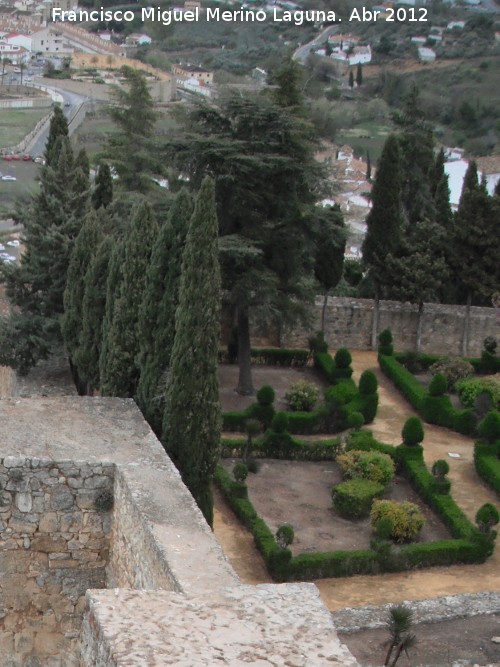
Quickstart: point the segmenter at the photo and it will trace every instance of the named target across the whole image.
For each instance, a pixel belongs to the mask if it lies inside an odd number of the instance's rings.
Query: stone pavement
[[[315,582],[327,607],[332,611],[348,607],[394,603],[410,600],[423,600],[435,597],[469,593],[500,592],[500,550],[498,544],[493,555],[485,564],[430,568],[418,571],[369,576],[361,576],[319,580]],[[452,493],[457,503],[472,521],[477,510],[485,501],[500,506],[498,496],[485,485],[475,473],[473,461],[473,439],[464,436],[444,428],[425,424],[424,457],[428,465],[441,458],[448,460],[450,467],[449,477],[452,482]],[[380,405],[376,420],[370,427],[377,439],[395,445],[401,443],[401,431],[406,419],[416,413],[378,368],[376,353],[368,351],[354,351],[353,357],[354,379],[358,380],[362,370],[369,369],[376,373],[379,383]],[[231,563],[244,583],[262,583],[270,580],[248,532],[241,527],[219,498],[216,502],[214,531]],[[448,452],[461,454],[459,459],[448,458]]]

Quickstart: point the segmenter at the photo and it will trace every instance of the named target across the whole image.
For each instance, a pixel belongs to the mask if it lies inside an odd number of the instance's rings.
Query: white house
[[[149,35],[140,33],[133,33],[125,38],[125,43],[130,46],[139,46],[152,43],[152,40]]]
[[[370,45],[366,46],[359,46],[355,47],[351,53],[348,58],[350,65],[365,64],[371,62],[372,54]]]
[[[436,54],[432,49],[424,47],[420,47],[419,46],[418,51],[419,58],[422,63],[434,62],[436,58]]]
[[[3,41],[15,47],[22,47],[28,51],[32,51],[32,41],[30,36],[22,34],[16,33],[9,33],[1,37]]]
[[[12,64],[17,65],[28,62],[30,58],[30,52],[24,48],[20,46],[16,46],[9,44],[2,40],[0,40],[0,58],[3,60],[8,59]]]
[[[427,39],[425,36],[413,36],[415,37],[411,37],[411,42],[415,44],[423,46],[426,43]]]
[[[32,52],[53,55],[68,55],[73,53],[73,48],[69,46],[65,37],[59,29],[51,27],[47,27],[32,34]]]
[[[465,25],[465,21],[453,21],[448,23],[446,29],[447,31],[451,31],[455,29],[460,29],[460,30],[464,29]]]

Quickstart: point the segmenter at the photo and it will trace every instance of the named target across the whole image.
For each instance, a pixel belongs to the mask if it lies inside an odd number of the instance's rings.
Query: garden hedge
[[[363,414],[364,424],[369,424],[375,418],[378,406],[378,397],[376,380],[371,382],[364,377],[362,384],[363,394],[350,377],[353,368],[344,366],[350,362],[351,356],[347,350],[339,350],[342,367],[337,368],[334,360],[329,353],[315,353],[314,358],[314,365],[331,385],[325,392],[326,404],[310,412],[299,412],[287,411],[289,432],[295,434],[337,433],[349,428],[352,422],[351,416],[355,413]],[[223,413],[223,431],[245,431],[246,419],[256,419],[262,422],[263,428],[269,428],[275,410],[271,404],[263,406],[256,403],[241,411]],[[368,390],[370,386],[376,390],[372,394]],[[267,349],[263,351],[269,353],[273,349]],[[299,352],[294,349],[285,352]]]
[[[500,440],[493,444],[489,444],[479,441],[474,445],[474,458],[475,468],[479,476],[493,489],[500,495]]]
[[[232,481],[227,473],[220,465],[217,469],[215,479],[235,513],[252,532],[257,547],[264,557],[270,575],[277,581],[311,580],[328,577],[338,577],[381,572],[403,571],[420,567],[461,563],[482,563],[492,554],[494,546],[494,531],[488,534],[481,533],[469,520],[449,495],[442,495],[436,487],[436,480],[424,464],[422,446],[403,446],[395,447],[377,442],[369,432],[361,432],[352,436],[352,447],[359,449],[374,449],[388,453],[394,458],[402,473],[423,499],[440,517],[450,531],[454,539],[441,540],[429,543],[419,543],[395,547],[391,543],[374,541],[372,549],[349,552],[345,551],[305,554],[293,557],[290,551],[278,546],[272,534],[246,497],[242,497],[241,484]],[[485,452],[479,444],[475,457],[484,460]]]
[[[472,435],[476,433],[477,421],[472,409],[457,409],[453,407],[449,396],[433,396],[429,394],[415,377],[400,363],[405,355],[397,355],[393,356],[379,355],[378,359],[381,370],[389,377],[404,396],[426,422],[446,427],[467,435]],[[439,357],[435,355],[419,355],[418,359],[423,368],[431,366]]]
[[[302,367],[306,365],[309,358],[309,351],[302,349],[270,348],[252,348],[251,353],[252,363],[257,364],[286,367]],[[231,363],[228,353],[224,350],[219,350],[219,362]]]

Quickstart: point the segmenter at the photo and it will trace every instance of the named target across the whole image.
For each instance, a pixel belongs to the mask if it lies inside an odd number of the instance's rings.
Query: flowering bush
[[[342,471],[344,479],[360,478],[369,480],[386,486],[391,480],[394,474],[395,468],[394,463],[390,456],[381,452],[373,451],[352,450],[337,457],[337,461]]]
[[[448,384],[448,388],[452,389],[457,381],[474,375],[474,367],[466,360],[460,357],[451,357],[441,359],[434,363],[429,370],[434,375],[440,373],[445,376]]]
[[[406,501],[400,502],[388,500],[374,500],[370,514],[371,524],[376,531],[380,520],[384,519],[384,530],[390,520],[392,526],[389,536],[395,541],[401,543],[410,541],[417,536],[425,524],[425,520],[417,505]]]
[[[285,399],[291,411],[312,411],[319,397],[320,392],[317,386],[304,380],[301,380],[294,383],[286,394]]]

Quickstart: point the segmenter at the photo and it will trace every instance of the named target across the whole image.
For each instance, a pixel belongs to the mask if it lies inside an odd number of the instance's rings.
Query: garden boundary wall
[[[371,337],[374,303],[373,299],[357,299],[345,297],[328,297],[325,321],[325,337],[331,349],[346,347],[352,349],[371,349]],[[461,348],[465,322],[466,306],[429,303],[424,305],[422,321],[421,351],[430,354],[461,354]],[[392,331],[396,351],[415,350],[418,321],[418,305],[389,301],[380,301],[378,332],[388,328]],[[493,308],[483,307],[471,307],[468,356],[475,357],[480,356],[484,338],[490,335],[500,340],[500,323]],[[318,297],[312,315],[312,321],[309,327],[300,327],[282,336],[280,342],[278,334],[264,340],[255,337],[252,343],[288,347],[307,347],[310,333],[321,329],[321,313],[323,305],[323,297]]]
[[[0,613],[0,667],[151,667],[168,664],[207,667],[222,663],[237,667],[253,664],[291,664],[306,667],[357,667],[357,662],[338,638],[330,615],[313,584],[242,586],[185,486],[179,474],[131,399],[88,397],[33,398],[0,400],[0,435],[2,446],[0,482],[2,486],[0,564],[0,588],[4,596]]]

